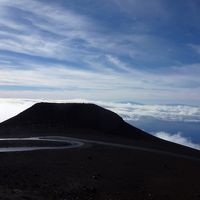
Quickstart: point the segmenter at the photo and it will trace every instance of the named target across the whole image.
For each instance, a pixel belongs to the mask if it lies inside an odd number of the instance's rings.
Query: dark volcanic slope
[[[144,147],[148,147],[167,151],[176,152],[183,154],[197,155],[200,157],[199,151],[195,150],[179,145],[159,139],[147,133],[128,124],[119,116],[115,113],[93,104],[89,104],[71,103],[67,104],[45,103],[38,103],[16,116],[0,124],[0,137],[25,137],[47,135],[62,136],[60,135],[75,137],[108,141],[113,141],[117,143],[126,143]]]
[[[0,199],[15,200],[29,199],[36,200],[59,200],[63,199],[74,200],[103,200],[107,199],[114,200],[194,200],[200,200],[200,173],[199,169],[200,165],[200,152],[195,150],[158,139],[138,129],[127,124],[116,114],[93,104],[61,104],[39,103],[15,117],[0,124],[0,136],[8,137],[37,136],[41,135],[68,136],[76,138],[82,138],[90,140],[107,141],[114,143],[127,144],[140,147],[140,150],[132,148],[124,148],[108,145],[93,143],[89,141],[81,148],[24,152],[0,153]],[[178,156],[173,153],[184,154]],[[0,146],[5,146],[1,141]],[[147,149],[152,147],[154,151]]]

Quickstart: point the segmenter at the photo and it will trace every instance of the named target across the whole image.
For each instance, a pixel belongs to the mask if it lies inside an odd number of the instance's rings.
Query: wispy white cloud
[[[191,67],[186,67],[175,69],[173,69],[173,73],[160,74],[158,71],[156,75],[154,72],[146,72],[136,69],[131,68],[115,57],[110,57],[108,61],[103,63],[107,66],[107,70],[97,69],[98,64],[93,63],[94,67],[93,70],[89,69],[84,69],[64,64],[54,64],[56,63],[48,64],[47,68],[45,63],[39,62],[35,63],[30,60],[23,60],[23,62],[17,59],[9,59],[4,56],[0,56],[2,61],[6,61],[0,67],[0,84],[2,89],[9,86],[15,86],[17,90],[21,91],[25,89],[16,87],[20,87],[26,86],[27,91],[27,87],[41,87],[48,90],[50,88],[64,91],[64,92],[70,96],[73,88],[78,95],[74,97],[88,98],[90,96],[82,96],[83,90],[91,91],[96,89],[95,93],[89,92],[93,97],[98,99],[102,94],[103,91],[109,91],[107,95],[102,99],[107,100],[112,100],[115,98],[122,101],[126,96],[126,99],[134,99],[139,102],[144,102],[145,99],[150,102],[155,100],[160,101],[165,100],[165,102],[170,101],[172,95],[177,101],[181,102],[184,98],[186,104],[187,98],[185,97],[185,93],[190,94],[189,99],[197,103],[200,96],[197,92],[200,83],[198,75],[195,69],[198,69],[198,66],[192,68],[195,70],[191,73]],[[2,92],[0,96],[5,97]],[[41,95],[43,96],[38,96],[39,98],[47,96]],[[103,90],[100,93],[99,90]],[[62,96],[57,98],[63,98]]]
[[[45,56],[58,59],[66,59],[75,58],[71,56],[78,52],[78,54],[84,53],[80,48],[76,48],[76,45],[73,44],[73,41],[78,39],[85,41],[89,44],[89,40],[90,36],[89,32],[95,27],[94,23],[90,22],[90,19],[85,16],[75,13],[71,11],[55,5],[51,6],[38,1],[34,1],[30,0],[28,5],[26,1],[21,0],[17,0],[13,2],[7,0],[0,2],[1,8],[1,18],[0,23],[4,28],[0,33],[1,38],[0,49],[9,51],[34,55],[45,57]],[[12,13],[20,16],[16,18]],[[15,33],[19,32],[19,34]]]
[[[164,58],[168,56],[169,41],[159,36],[155,37],[150,34],[142,33],[129,33],[111,32],[101,25],[101,24],[87,16],[62,7],[52,3],[46,4],[40,1],[34,1],[30,0],[28,5],[25,0],[17,0],[13,2],[8,0],[0,1],[1,8],[0,17],[0,24],[5,28],[0,31],[1,44],[0,42],[0,49],[33,55],[74,61],[79,58],[87,61],[95,51],[95,55],[99,56],[108,54],[118,56],[127,56],[133,59],[137,59],[141,60],[145,59],[156,60],[158,56]],[[131,6],[126,6],[138,10],[138,7],[142,9],[146,3],[144,5],[138,2],[134,2],[127,1],[125,5],[131,4]],[[158,49],[162,45],[162,56]],[[151,2],[147,7],[154,5],[159,5]],[[122,1],[117,1],[117,4],[122,4]],[[147,13],[146,8],[144,13]],[[19,17],[14,16],[19,14]]]
[[[200,150],[200,144],[193,143],[190,138],[185,137],[180,133],[175,134],[171,134],[166,132],[159,132],[154,134],[155,136],[165,140],[173,142],[179,144],[190,147],[196,149]]]
[[[130,67],[128,67],[126,63],[124,63],[118,58],[111,55],[106,55],[106,57],[109,63],[113,65],[118,69],[126,72],[130,72],[131,74],[132,70]]]
[[[92,97],[96,99],[100,97],[105,100],[122,99],[139,101],[144,102],[170,102],[191,103],[198,104],[200,97],[199,88],[200,84],[199,75],[199,64],[174,67],[168,67],[165,71],[164,67],[160,67],[161,71],[153,67],[151,69],[144,66],[144,69],[134,65],[135,61],[155,61],[164,59],[175,53],[169,49],[176,49],[171,42],[159,36],[155,36],[145,31],[139,32],[132,27],[130,31],[121,32],[119,31],[110,31],[109,27],[92,17],[64,6],[59,6],[56,2],[46,3],[37,0],[33,1],[18,0],[14,1],[6,0],[0,1],[0,50],[5,54],[0,56],[0,97],[19,97],[20,93],[23,97],[34,96],[37,98],[59,96],[56,98],[62,98],[67,95],[73,98],[79,97],[84,98]],[[113,5],[126,12],[135,13],[136,21],[143,15],[146,18],[150,18],[151,14],[155,18],[159,16],[166,17],[165,8],[162,1],[154,0],[149,3],[146,1],[129,1],[113,0],[105,5]],[[29,89],[28,88],[39,87],[48,89],[42,92]],[[15,91],[9,92],[9,86],[15,86]],[[50,95],[49,88],[56,89]]]

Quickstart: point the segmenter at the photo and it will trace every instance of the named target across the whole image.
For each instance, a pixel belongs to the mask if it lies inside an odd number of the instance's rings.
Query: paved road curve
[[[2,141],[28,141],[26,140],[36,141],[63,142],[67,145],[51,147],[53,146],[45,146],[25,147],[15,147],[1,148],[0,146],[0,153],[3,152],[8,152],[27,151],[39,150],[58,149],[78,148],[86,144],[95,144],[112,147],[118,148],[131,149],[135,150],[148,152],[165,155],[171,156],[179,158],[189,159],[191,160],[200,161],[200,159],[190,156],[178,154],[149,148],[135,146],[116,143],[106,142],[94,140],[83,139],[70,137],[56,136],[43,136],[39,137],[21,138],[4,138],[0,139],[0,143]]]
[[[50,139],[54,140],[54,139],[58,140],[67,141],[73,141],[85,143],[94,144],[102,145],[107,146],[121,148],[137,150],[142,151],[155,153],[165,155],[167,155],[180,158],[188,159],[198,161],[200,161],[200,159],[195,157],[184,155],[176,153],[168,152],[160,150],[153,149],[149,148],[141,147],[130,145],[120,144],[116,143],[106,142],[94,140],[83,139],[70,137],[56,136],[47,136],[45,137],[39,137],[37,138],[44,139]]]
[[[11,147],[13,146],[5,147],[0,147],[0,153],[11,152],[28,151],[40,150],[57,149],[62,149],[77,148],[83,145],[84,145],[84,143],[79,141],[65,140],[56,139],[40,138],[42,139],[38,138],[30,137],[32,138],[2,138],[0,139],[0,143],[1,145],[1,141],[16,141],[17,144],[17,141],[24,141],[24,142],[23,146],[17,147]],[[54,146],[34,146],[35,145],[30,146],[26,146],[26,141],[36,141],[55,142],[62,142],[63,144],[64,145]]]

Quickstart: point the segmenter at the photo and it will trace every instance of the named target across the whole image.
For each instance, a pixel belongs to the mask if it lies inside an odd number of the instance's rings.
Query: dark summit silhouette
[[[30,132],[31,129],[60,130],[64,131],[70,129],[84,129],[93,130],[109,134],[125,136],[129,136],[137,138],[140,138],[144,136],[148,137],[152,137],[144,132],[128,124],[119,116],[115,113],[94,104],[68,103],[59,104],[57,103],[37,103],[30,108],[26,110],[18,115],[0,124],[0,128],[9,129],[11,127],[16,129],[14,130],[29,128]]]
[[[66,104],[44,103],[38,103],[33,106],[12,119],[5,122],[5,124],[20,125],[27,126],[31,125],[40,126],[50,126],[54,127],[73,128],[87,128],[100,130],[107,131],[111,132],[117,130],[123,124],[123,120],[116,114],[112,112],[95,105],[91,104]]]

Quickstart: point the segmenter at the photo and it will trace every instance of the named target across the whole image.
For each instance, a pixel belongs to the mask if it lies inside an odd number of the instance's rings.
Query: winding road
[[[36,137],[32,137],[28,138],[2,138],[0,139],[0,143],[1,145],[1,141],[12,141],[16,142],[20,141],[20,142],[24,141],[24,145],[19,147],[11,147],[13,146],[5,147],[0,147],[0,153],[7,152],[14,152],[27,151],[42,150],[55,149],[53,150],[59,149],[63,149],[76,148],[80,147],[85,144],[84,143],[79,141],[65,140],[55,139],[57,138],[52,139]],[[54,142],[61,143],[62,141],[63,145],[56,146],[58,145],[52,146],[53,145],[45,146],[35,146],[34,147],[34,142],[38,142],[36,141]],[[26,141],[32,141],[33,143],[31,146],[26,146]]]
[[[58,146],[35,146],[27,147],[29,146],[17,147],[0,147],[0,153],[7,152],[31,151],[38,150],[48,150],[64,149],[75,148],[79,148],[86,144],[94,144],[112,147],[118,148],[129,149],[148,152],[165,155],[171,156],[179,158],[188,159],[196,161],[200,161],[200,158],[198,158],[181,154],[164,151],[160,150],[142,147],[141,147],[130,145],[116,143],[106,142],[94,140],[83,139],[70,137],[58,136],[43,136],[39,137],[21,138],[2,138],[0,139],[0,143],[1,145],[1,141],[37,141],[56,142],[60,142],[64,143],[64,145]]]

